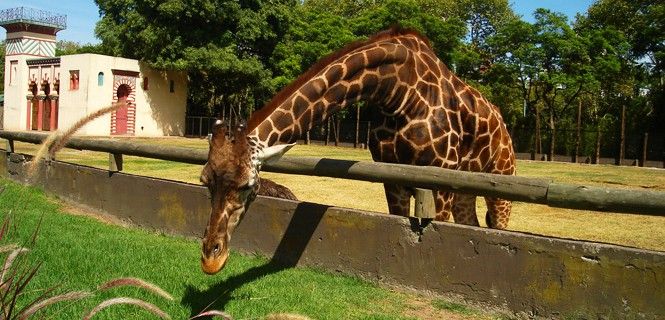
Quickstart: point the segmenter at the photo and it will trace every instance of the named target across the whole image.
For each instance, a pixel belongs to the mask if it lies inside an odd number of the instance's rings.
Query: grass
[[[471,317],[465,308],[462,312],[438,309],[429,304],[412,305],[412,301],[432,300],[426,297],[387,290],[354,277],[334,275],[310,268],[283,268],[260,257],[233,254],[225,270],[216,276],[206,276],[199,269],[199,244],[197,240],[164,235],[140,229],[124,228],[95,220],[88,217],[64,214],[56,202],[46,198],[42,191],[0,179],[0,221],[9,215],[13,226],[5,240],[22,245],[30,244],[32,235],[39,224],[37,239],[20,263],[27,264],[41,263],[39,271],[30,283],[22,300],[26,303],[39,295],[44,289],[57,286],[56,293],[77,290],[90,290],[111,279],[123,277],[137,277],[157,285],[174,296],[176,301],[169,301],[132,287],[115,288],[81,301],[56,304],[42,311],[38,316],[54,319],[77,319],[104,299],[122,296],[138,298],[154,304],[176,319],[185,319],[196,314],[208,306],[228,313],[236,319],[257,319],[272,313],[296,313],[318,319],[488,319],[495,317],[475,310]],[[137,319],[152,318],[149,313],[133,306],[115,306],[102,311],[94,319]]]
[[[444,300],[439,299],[435,299],[432,303],[435,308],[443,310],[448,310],[459,314],[468,315],[472,315],[477,312],[462,304],[451,302]]]
[[[509,229],[551,236],[597,241],[649,249],[665,251],[665,218],[626,214],[613,214],[580,210],[562,209],[527,203],[514,203]],[[611,187],[648,189],[665,191],[665,170],[661,169],[561,163],[550,163],[530,161],[518,161],[517,168],[519,176],[550,178],[557,182]],[[302,200],[336,206],[381,212],[388,212],[381,184],[341,179],[279,174],[263,172],[262,176],[288,186]],[[125,156],[124,172],[194,183],[198,183],[201,166]],[[288,156],[306,156],[371,161],[371,156],[367,150],[317,145],[298,145],[288,152]],[[108,167],[108,155],[103,153],[65,149],[57,155],[56,159],[104,168]],[[205,139],[170,138],[156,139],[133,138],[137,142],[183,146],[204,149],[208,147]],[[17,142],[16,147],[18,152],[34,153],[36,146]],[[478,197],[479,222],[484,225],[484,201]]]

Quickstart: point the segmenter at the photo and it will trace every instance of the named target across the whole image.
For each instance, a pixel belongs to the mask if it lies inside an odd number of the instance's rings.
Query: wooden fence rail
[[[553,207],[660,216],[665,216],[665,192],[645,190],[631,190],[556,183],[549,179],[499,175],[451,170],[434,167],[428,167],[360,161],[351,161],[321,158],[291,157],[283,157],[278,163],[264,166],[262,170],[281,173],[330,177],[384,183],[390,183],[428,189],[439,189],[546,205]],[[166,160],[195,164],[204,164],[207,159],[207,150],[178,147],[162,146],[116,140],[83,138],[70,139],[66,146],[70,148],[111,153],[113,160],[114,171],[122,168],[121,155],[127,155]],[[39,144],[46,138],[45,134],[29,132],[0,131],[0,137],[8,140],[8,151],[12,151],[13,140]]]

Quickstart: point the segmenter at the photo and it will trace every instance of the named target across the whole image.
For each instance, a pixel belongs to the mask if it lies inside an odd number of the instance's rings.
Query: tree
[[[535,134],[530,144],[534,153],[542,153],[542,146],[540,134],[540,112],[539,103],[541,99],[539,88],[538,75],[541,69],[540,63],[544,54],[537,42],[537,29],[534,25],[519,19],[514,19],[504,25],[494,34],[487,39],[487,44],[495,56],[494,62],[485,77],[497,96],[502,97],[503,103],[493,99],[491,100],[500,105],[513,105],[522,110],[521,115],[515,116],[516,120],[508,122],[521,126],[524,131],[530,131],[535,130]],[[519,136],[515,136],[515,144],[524,144]]]
[[[598,0],[589,8],[587,17],[579,19],[577,28],[587,30],[616,30],[629,44],[629,53],[622,63],[621,69],[622,75],[618,80],[633,79],[627,83],[621,80],[622,85],[617,87],[614,92],[623,91],[623,96],[630,96],[632,105],[629,110],[629,116],[636,120],[628,122],[631,129],[641,133],[647,130],[665,137],[665,130],[661,124],[665,121],[665,89],[665,5],[662,1],[642,0],[631,1],[625,0],[612,1],[604,0]],[[662,151],[665,146],[659,146]]]
[[[281,88],[296,78],[322,57],[331,53],[349,43],[358,39],[349,27],[348,23],[343,17],[326,12],[319,12],[306,6],[296,8],[294,19],[288,31],[281,42],[277,45],[270,60],[275,77],[273,81],[276,88]]]
[[[101,18],[96,27],[96,34],[102,41],[101,47],[104,52],[142,60],[159,69],[171,69],[188,71],[190,79],[190,104],[200,112],[219,113],[229,112],[246,116],[274,92],[271,72],[267,66],[273,51],[288,29],[292,9],[297,5],[295,0],[256,1],[208,0],[177,0],[162,2],[156,6],[151,0],[96,0],[100,10]]]
[[[367,36],[395,25],[399,25],[417,30],[430,40],[433,48],[439,58],[445,63],[449,65],[454,64],[454,59],[455,53],[459,47],[466,31],[464,25],[460,19],[452,18],[446,20],[436,17],[423,10],[417,1],[411,0],[388,0],[382,5],[372,10],[365,11],[355,19],[353,21],[354,34],[361,36]]]

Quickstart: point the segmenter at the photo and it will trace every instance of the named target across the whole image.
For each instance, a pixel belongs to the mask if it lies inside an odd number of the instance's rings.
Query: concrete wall
[[[308,265],[441,293],[459,295],[471,301],[503,307],[528,316],[613,319],[665,319],[665,253],[590,242],[576,241],[444,223],[431,223],[420,232],[413,220],[381,214],[306,203],[259,197],[237,229],[232,242],[233,248],[246,252],[257,252],[271,257],[283,266]],[[209,201],[206,189],[200,186],[136,176],[56,162],[41,169],[38,183],[49,193],[96,208],[143,226],[191,236],[201,236],[208,217]],[[22,180],[24,167],[21,156],[0,153],[0,173],[16,180]]]

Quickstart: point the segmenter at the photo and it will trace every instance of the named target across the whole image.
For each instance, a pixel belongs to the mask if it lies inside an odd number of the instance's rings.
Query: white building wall
[[[185,125],[187,90],[187,78],[185,73],[172,71],[160,71],[152,69],[145,64],[141,63],[141,73],[137,83],[136,106],[137,104],[136,117],[136,136],[183,136],[185,132]],[[147,90],[143,90],[143,84],[147,76],[148,82],[148,86]],[[170,81],[174,80],[174,92],[170,92]]]
[[[25,62],[28,56],[22,55],[12,55],[6,57],[5,65],[4,94],[4,107],[3,128],[6,130],[26,130],[27,104],[26,96],[28,93],[28,68]],[[10,63],[17,60],[16,71],[10,69],[15,66]]]
[[[61,56],[61,78],[59,128],[67,128],[83,117],[111,104],[115,95],[113,70],[119,70],[127,72],[137,72],[135,87],[135,98],[136,114],[134,136],[151,136],[184,135],[185,115],[187,88],[187,79],[184,73],[171,71],[165,72],[157,71],[136,60],[92,54]],[[107,114],[88,124],[77,133],[83,135],[106,136],[111,135],[111,114]],[[70,90],[70,71],[79,70],[79,90]],[[103,71],[104,77],[103,86],[98,85],[98,73]],[[169,92],[169,80],[174,80],[174,93]],[[148,77],[148,91],[143,90],[144,77]]]

